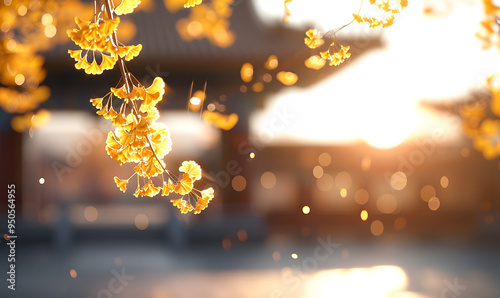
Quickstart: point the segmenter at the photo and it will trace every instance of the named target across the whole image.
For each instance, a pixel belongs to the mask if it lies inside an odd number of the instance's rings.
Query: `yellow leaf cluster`
[[[324,44],[324,41],[320,35],[317,29],[308,29],[310,30],[306,31],[306,36],[307,36],[304,40],[304,42],[309,48],[314,49]]]
[[[362,16],[358,13],[353,13],[353,17],[356,22],[360,23],[364,23],[368,24],[370,28],[383,27],[383,28],[388,27],[392,25],[394,21],[395,14],[400,13],[401,10],[408,6],[408,0],[398,0],[394,1],[386,0],[387,1],[379,0],[370,0],[369,3],[373,6],[378,8],[378,12],[374,16],[370,16],[364,15]]]
[[[349,46],[341,46],[339,51],[335,52],[336,53],[331,54],[329,50],[322,52],[320,54],[322,58],[328,60],[330,66],[334,65],[337,66],[342,63],[352,55],[348,52],[350,48]],[[332,43],[331,48],[335,45]]]
[[[104,70],[108,70],[113,68],[119,58],[129,61],[138,56],[142,48],[142,44],[129,46],[120,45],[113,41],[112,35],[114,34],[120,22],[120,18],[110,19],[100,19],[95,22],[83,21],[77,17],[74,19],[79,29],[67,30],[68,35],[75,44],[81,48],[81,50],[68,50],[69,55],[76,61],[75,68],[82,69],[88,74],[101,74]],[[124,0],[121,5],[127,2],[130,6],[131,1]],[[96,55],[100,57],[101,62],[97,63]],[[123,11],[127,11],[131,8],[129,8]]]
[[[500,119],[496,118],[500,116],[500,84],[498,83],[499,77],[494,75],[489,77],[487,80],[487,85],[490,96],[490,101],[489,105],[483,100],[481,100],[463,105],[460,109],[460,115],[462,119],[462,125],[465,135],[472,139],[474,148],[483,153],[483,156],[487,159],[494,159],[500,156]]]

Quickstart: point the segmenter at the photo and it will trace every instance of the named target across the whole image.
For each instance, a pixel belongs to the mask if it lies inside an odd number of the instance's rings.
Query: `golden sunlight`
[[[322,298],[323,297],[361,297],[380,298],[393,297],[392,295],[399,293],[405,290],[408,284],[408,278],[405,272],[402,268],[395,266],[375,266],[368,268],[353,268],[325,270],[319,272],[311,276],[307,283],[307,289],[308,297]]]

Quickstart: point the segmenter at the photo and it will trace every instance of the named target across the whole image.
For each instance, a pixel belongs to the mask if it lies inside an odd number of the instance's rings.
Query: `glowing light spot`
[[[50,25],[45,27],[44,32],[45,36],[49,38],[53,38],[56,34],[57,32],[57,28],[53,25],[52,24]]]
[[[360,214],[360,217],[362,221],[366,221],[368,218],[368,212],[366,210],[362,210]]]
[[[212,112],[216,109],[215,105],[212,103],[211,103],[207,105],[207,110],[211,111]]]
[[[443,188],[447,188],[449,185],[449,178],[448,180],[447,176],[442,176],[440,180],[440,183]]]
[[[51,14],[47,13],[43,15],[41,19],[42,24],[45,26],[51,25],[53,21],[53,18]]]
[[[322,177],[324,173],[323,169],[322,167],[318,165],[313,168],[313,176],[318,179]]]
[[[326,192],[331,190],[332,189],[334,185],[334,181],[332,176],[330,175],[325,173],[321,178],[317,179],[316,184],[319,190]]]
[[[201,99],[197,97],[192,97],[190,100],[190,104],[193,105],[200,105],[201,101]]]
[[[253,78],[253,72],[254,74],[253,65],[250,63],[244,63],[241,68],[240,71],[240,75],[243,82],[249,83]]]
[[[20,6],[19,6],[17,11],[20,16],[22,16],[26,15],[26,14],[28,10],[26,6],[22,5]]]
[[[224,250],[229,250],[231,247],[231,240],[228,238],[224,238],[222,241],[222,246]]]
[[[276,78],[276,79],[284,85],[289,86],[293,85],[297,82],[298,78],[297,74],[290,72],[281,71],[277,73]]]
[[[382,235],[384,230],[384,226],[382,222],[379,220],[375,220],[371,223],[370,228],[371,233],[375,236],[379,236]]]
[[[278,261],[281,259],[281,256],[279,252],[278,251],[274,251],[276,252],[273,252],[272,256],[273,260],[277,262]]]
[[[256,153],[252,152],[249,154],[249,156],[251,159],[255,158],[255,154]]]
[[[15,83],[20,86],[21,85],[25,82],[25,78],[23,74],[17,74],[14,79]]]
[[[39,179],[39,184],[44,184],[45,183],[45,179],[43,177]]]
[[[261,175],[261,180],[260,178],[261,184],[262,186],[267,189],[271,189],[275,187],[277,180],[277,179],[274,173],[270,172],[266,172]]]
[[[7,50],[12,51],[16,48],[17,44],[17,42],[13,39],[9,39],[6,44],[6,46]]]
[[[371,158],[367,156],[363,157],[363,158],[361,162],[361,169],[364,171],[368,171],[371,167]]]
[[[311,56],[307,59],[306,59],[304,63],[306,67],[311,69],[318,70],[324,67],[326,60],[317,55],[312,55],[314,56]]]
[[[87,206],[84,210],[84,217],[87,221],[92,222],[94,222],[98,217],[98,210],[93,206]]]
[[[345,188],[346,190],[350,188],[352,184],[352,179],[350,174],[346,172],[341,172],[337,174],[335,178],[335,185],[340,189]]]
[[[248,237],[246,230],[242,229],[240,229],[239,231],[238,229],[237,235],[238,239],[242,242],[243,242],[247,241]]]
[[[390,183],[393,189],[397,190],[401,190],[405,188],[407,184],[407,176],[402,172],[396,172],[391,176],[390,181]]]
[[[72,278],[76,278],[77,277],[77,273],[75,269],[70,269],[70,275]]]
[[[330,154],[329,154],[325,152],[323,153],[321,153],[318,158],[318,161],[321,166],[326,167],[330,165],[332,160]]]
[[[271,74],[267,73],[263,75],[263,81],[267,83],[270,83],[271,82],[273,78]]]
[[[354,197],[354,199],[356,203],[360,205],[364,205],[368,202],[369,198],[369,194],[367,190],[363,189],[359,189],[355,192]]]
[[[470,150],[467,148],[462,148],[460,152],[461,156],[464,158],[465,158],[469,157],[470,153]]]
[[[10,26],[7,22],[3,22],[0,26],[0,30],[3,32],[7,32],[9,31],[11,27]]]
[[[262,92],[264,88],[264,87],[263,83],[259,82],[255,82],[257,83],[252,84],[252,91],[258,93]]]
[[[135,218],[135,225],[137,229],[141,230],[145,230],[149,225],[149,221],[148,217],[144,214],[140,213],[142,214],[138,214]]]
[[[194,38],[200,36],[203,32],[203,26],[200,22],[196,21],[191,21],[188,25],[186,29],[187,29],[187,33],[192,37]]]
[[[122,264],[122,259],[119,257],[115,257],[114,260],[114,264],[118,266],[121,266]]]
[[[265,63],[265,68],[269,70],[273,70],[273,69],[277,68],[278,64],[278,60],[277,56],[273,55],[270,55]]]
[[[236,191],[240,191],[238,192],[244,191],[247,185],[246,179],[243,176],[239,175],[237,176],[235,176],[232,180],[232,188]]]
[[[342,198],[346,198],[347,196],[347,189],[345,188],[341,188],[340,190],[340,194]]]
[[[377,198],[376,205],[378,210],[382,213],[386,214],[390,214],[394,213],[397,209],[398,205],[397,200],[395,196],[390,194],[383,194]]]
[[[293,259],[297,259],[298,258],[298,254],[294,253],[292,253],[291,256]]]
[[[396,218],[394,224],[394,228],[399,231],[403,230],[404,229],[406,225],[406,221],[405,217],[401,216]]]
[[[439,209],[440,205],[440,200],[436,197],[431,197],[428,202],[428,206],[430,210],[435,211]]]
[[[306,205],[307,206],[303,206],[302,211],[304,214],[309,214],[310,212],[310,207]]]
[[[12,0],[4,0],[4,4],[7,6],[10,6],[12,4]]]
[[[434,187],[430,185],[426,185],[421,189],[420,193],[421,199],[426,202],[430,202],[429,201],[431,198],[436,196],[436,191]]]

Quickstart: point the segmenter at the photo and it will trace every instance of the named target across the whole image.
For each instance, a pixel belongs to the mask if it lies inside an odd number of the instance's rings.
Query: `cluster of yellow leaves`
[[[408,0],[385,0],[387,1],[379,0],[369,0],[370,4],[378,8],[378,15],[380,12],[382,16],[373,16],[369,17],[366,15],[361,16],[359,13],[353,13],[354,20],[359,23],[364,23],[369,24],[370,28],[383,27],[383,28],[391,26],[394,22],[395,14],[399,13],[403,9],[408,6]]]
[[[207,4],[202,3],[199,1],[187,0],[185,6],[186,7],[191,7],[189,17],[181,19],[176,23],[176,27],[182,39],[189,41],[206,38],[215,45],[222,48],[226,48],[232,45],[236,38],[235,33],[229,29],[230,25],[229,19],[232,14],[232,10],[231,5],[234,0],[213,0]],[[168,8],[167,3],[170,0],[165,0]]]
[[[348,52],[350,48],[349,46],[344,46],[340,45],[340,49],[332,54],[330,52],[330,48],[334,48],[335,44],[332,42],[329,49],[327,51],[321,52],[320,53],[321,57],[329,61],[329,65],[332,66],[332,65],[337,66],[342,63],[352,55]]]
[[[67,37],[58,30],[67,27],[70,13],[77,11],[84,14],[90,6],[77,0],[19,0],[15,1],[4,1],[0,8],[0,107],[8,113],[21,114],[13,117],[11,124],[15,131],[20,132],[30,129],[40,128],[42,124],[48,122],[35,120],[36,110],[42,102],[46,101],[50,95],[49,87],[40,85],[47,74],[43,67],[44,58],[36,53],[46,50],[58,43],[67,42]],[[42,112],[43,116],[49,112]]]
[[[106,150],[109,156],[121,165],[125,163],[135,163],[134,174],[126,180],[114,176],[115,183],[120,190],[125,192],[131,178],[137,176],[137,186],[133,196],[155,196],[161,192],[161,196],[167,196],[171,193],[180,194],[180,198],[171,200],[174,206],[178,207],[182,213],[193,211],[196,215],[206,208],[214,195],[213,187],[200,191],[194,187],[194,182],[201,179],[202,175],[201,167],[195,161],[184,161],[178,171],[183,173],[182,178],[177,178],[171,171],[167,170],[166,165],[163,159],[172,149],[172,142],[167,126],[155,121],[160,117],[156,105],[162,100],[166,87],[165,83],[161,77],[156,77],[149,87],[143,85],[125,68],[125,61],[129,61],[138,55],[142,49],[142,45],[132,46],[126,46],[118,42],[116,30],[121,20],[114,15],[130,13],[139,5],[140,0],[124,0],[114,9],[112,0],[106,0],[104,11],[96,12],[92,22],[85,21],[75,18],[78,29],[68,30],[68,36],[82,49],[75,51],[69,50],[70,56],[77,61],[75,68],[84,69],[87,74],[98,74],[119,64],[122,75],[121,85],[113,88],[103,97],[90,99],[92,105],[96,107],[98,115],[102,116],[116,126],[115,131],[107,133]],[[96,63],[96,52],[101,58],[101,63]],[[88,57],[92,51],[92,58]],[[106,12],[107,18],[103,18]]]
[[[498,20],[500,17],[500,6],[495,5],[494,0],[483,0],[484,10],[485,15],[484,19],[480,23],[481,27],[480,28],[476,35],[481,41],[483,45],[483,49],[487,49],[496,44],[500,51],[500,41],[498,29],[499,25]]]
[[[112,69],[117,61],[118,57],[123,58],[127,61],[131,60],[139,54],[142,48],[141,44],[129,46],[114,44],[111,36],[115,31],[120,22],[120,18],[110,19],[97,19],[96,22],[83,21],[75,16],[75,21],[79,29],[68,30],[68,35],[75,44],[79,46],[82,50],[68,50],[70,56],[76,60],[75,68],[80,69],[84,69],[87,74],[100,74],[105,70]],[[96,51],[100,57],[101,63],[97,64]],[[126,6],[122,11],[130,11],[129,6]],[[90,57],[89,53],[92,53]]]
[[[184,5],[185,8],[188,8],[193,7],[202,3],[202,0],[185,0]]]
[[[321,58],[314,55],[307,59],[305,63],[308,68],[315,69],[321,69],[324,65],[326,60],[328,60],[330,66],[334,65],[337,66],[342,63],[351,56],[351,53],[348,53],[350,47],[341,45],[338,51],[334,51],[335,48],[335,41],[329,45],[329,49],[320,53]],[[306,36],[304,39],[304,43],[311,49],[316,49],[324,44],[324,40],[317,29],[310,29],[306,32]],[[334,52],[331,54],[332,49]]]
[[[467,104],[461,107],[460,112],[464,133],[473,140],[473,145],[475,149],[483,153],[483,156],[487,159],[494,159],[500,156],[500,119],[497,118],[500,117],[500,77],[490,76],[487,80],[488,89],[491,99],[489,106],[491,111],[488,111],[488,104],[482,100]]]

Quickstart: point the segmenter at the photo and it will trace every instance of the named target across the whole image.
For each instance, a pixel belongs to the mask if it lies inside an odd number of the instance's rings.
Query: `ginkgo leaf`
[[[122,180],[115,176],[114,179],[115,183],[119,189],[123,192],[125,192],[127,187],[128,181],[129,180]]]
[[[193,7],[202,3],[202,0],[186,0],[184,4],[184,7],[187,8]]]
[[[135,8],[139,5],[141,1],[139,0],[123,0],[121,4],[117,7],[116,6],[115,13],[118,15],[128,14],[134,11]]]
[[[197,180],[201,179],[202,175],[201,168],[196,162],[191,160],[192,161],[183,161],[181,167],[179,167],[179,171],[185,173],[191,177],[195,180]]]

